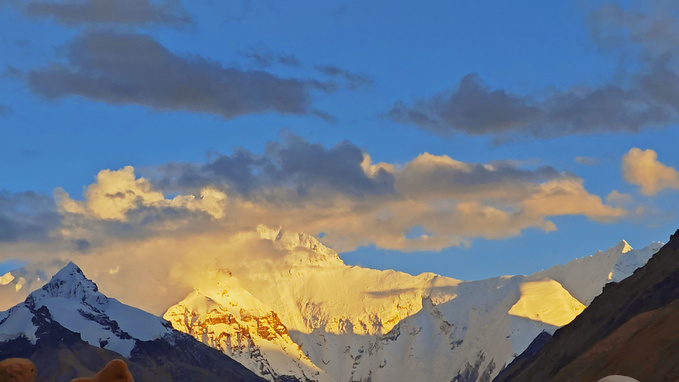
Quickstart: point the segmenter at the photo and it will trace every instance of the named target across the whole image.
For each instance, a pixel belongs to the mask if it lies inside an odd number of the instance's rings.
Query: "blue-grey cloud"
[[[11,193],[7,191],[0,191],[0,242],[35,241],[45,241],[49,239],[50,232],[60,224],[60,217],[58,213],[53,199],[49,196],[36,193],[31,191],[23,192]]]
[[[589,31],[594,42],[603,50],[618,49],[629,49],[635,47],[641,47],[647,55],[658,55],[675,50],[679,45],[679,20],[676,15],[679,10],[679,3],[672,0],[655,0],[645,3],[635,4],[645,6],[645,10],[632,7],[624,8],[615,3],[607,3],[596,9],[589,15],[588,22]]]
[[[0,77],[19,79],[23,77],[23,72],[19,68],[9,65],[7,65],[4,70],[0,75]]]
[[[457,88],[410,104],[400,101],[396,102],[385,116],[398,122],[416,125],[423,129],[443,136],[461,132],[470,135],[491,135],[498,136],[516,133],[542,138],[550,138],[569,135],[611,132],[637,132],[646,127],[664,126],[678,121],[679,105],[674,95],[679,93],[679,83],[676,72],[667,66],[658,65],[650,74],[634,76],[631,87],[623,87],[616,84],[609,84],[599,87],[578,86],[565,91],[556,92],[541,101],[500,89],[492,90],[474,74],[467,75],[460,82]]]
[[[0,104],[0,117],[6,117],[11,114],[12,110],[12,108],[8,106]]]
[[[62,1],[32,1],[23,6],[23,11],[30,16],[39,17],[51,17],[60,23],[69,26],[77,26],[83,24],[118,24],[131,25],[162,24],[180,27],[193,23],[191,19],[178,0],[169,0],[154,2],[147,0],[64,0]]]
[[[277,64],[296,68],[301,66],[301,64],[297,57],[293,54],[273,53],[268,50],[262,49],[254,50],[256,49],[252,49],[243,55],[255,66],[263,68],[267,68]]]
[[[540,109],[534,105],[526,98],[500,90],[492,90],[482,82],[476,74],[470,74],[461,79],[458,86],[455,90],[439,94],[429,99],[417,101],[411,106],[401,101],[397,102],[387,114],[391,118],[400,122],[413,123],[425,129],[441,135],[449,134],[457,130],[473,135],[501,132],[508,131],[535,122],[540,116]]]
[[[320,114],[311,106],[312,100],[311,91],[332,91],[333,87],[323,82],[280,78],[267,72],[257,70],[247,71],[232,67],[226,67],[215,61],[198,56],[183,57],[172,52],[147,35],[106,31],[93,31],[78,36],[68,48],[66,64],[53,64],[48,67],[28,72],[27,80],[32,91],[49,99],[57,99],[69,96],[79,96],[116,105],[135,104],[159,110],[185,111],[215,114],[227,119],[249,114],[276,112],[283,114]]]
[[[591,13],[589,24],[592,38],[604,51],[620,48],[626,49],[626,57],[634,57],[636,70],[625,70],[609,82],[597,86],[579,85],[564,90],[545,92],[539,98],[515,93],[502,89],[492,89],[475,74],[465,75],[456,87],[432,96],[420,98],[412,102],[397,101],[385,115],[395,121],[413,125],[442,136],[454,134],[506,136],[511,134],[547,138],[570,135],[615,132],[635,133],[646,128],[667,126],[679,122],[679,62],[675,57],[679,44],[679,22],[676,17],[679,6],[672,1],[653,1],[648,9],[625,9],[613,4],[604,5]]]
[[[193,189],[212,184],[227,185],[233,190],[245,195],[258,191],[279,188],[292,190],[295,195],[303,197],[314,190],[321,190],[330,194],[339,193],[355,196],[361,196],[394,193],[394,175],[380,169],[373,177],[367,175],[361,166],[365,156],[362,150],[349,141],[341,142],[330,148],[311,143],[302,138],[289,133],[281,142],[269,142],[263,155],[259,155],[238,147],[231,155],[220,155],[205,165],[180,164],[168,165],[162,169],[163,179],[157,182],[163,188]]]
[[[373,81],[368,77],[364,75],[355,73],[339,67],[332,65],[320,65],[315,67],[316,71],[325,75],[332,77],[340,77],[344,79],[350,89],[355,89],[361,87],[373,85]]]

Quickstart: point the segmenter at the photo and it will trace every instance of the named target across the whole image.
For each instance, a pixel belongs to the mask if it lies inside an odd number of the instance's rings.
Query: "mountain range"
[[[542,341],[530,355],[522,357],[508,367],[495,381],[558,381],[587,380],[595,381],[610,374],[621,374],[643,381],[679,381],[679,335],[677,329],[679,314],[679,231],[677,231],[663,247],[642,267],[635,271],[631,276],[607,285],[602,293],[594,299],[588,308],[569,324],[555,332],[552,338]]]
[[[492,379],[542,331],[551,333],[577,316],[614,277],[624,278],[660,248],[661,243],[654,243],[641,250],[634,250],[624,241],[606,251],[528,276],[505,276],[477,281],[463,281],[427,273],[416,276],[393,271],[381,271],[345,265],[336,254],[311,236],[260,227],[262,238],[269,240],[284,252],[286,265],[240,275],[225,273],[216,276],[213,288],[197,290],[167,311],[164,316],[175,328],[225,352],[254,370],[268,370],[268,374],[258,373],[270,379],[278,373],[274,364],[259,362],[248,355],[240,356],[240,348],[228,339],[245,327],[235,310],[267,322],[268,317],[275,317],[279,335],[274,342],[250,328],[250,342],[263,349],[262,354],[276,348],[276,341],[287,340],[278,349],[299,366],[294,373],[289,364],[282,368],[285,374],[326,381],[325,373],[334,381],[391,381],[395,380],[472,381]],[[211,325],[219,318],[221,325]]]
[[[257,381],[261,378],[223,354],[174,329],[164,320],[136,308],[126,305],[99,292],[97,285],[86,277],[75,264],[69,263],[55,275],[41,288],[33,292],[21,303],[0,314],[0,359],[18,357],[31,359],[37,367],[39,381],[69,381],[73,378],[93,375],[109,361],[116,358],[128,359],[130,369],[137,381],[208,381],[212,380]]]
[[[37,354],[36,346],[46,344],[47,332],[59,333],[62,338],[80,338],[75,344],[117,354],[133,361],[132,372],[141,381],[165,371],[154,358],[168,357],[186,365],[195,362],[185,353],[174,355],[180,348],[213,349],[198,359],[213,359],[211,373],[228,372],[214,369],[216,364],[232,365],[234,360],[266,380],[371,381],[417,380],[438,381],[489,381],[528,347],[535,338],[548,336],[570,322],[595,300],[607,283],[624,280],[660,249],[662,243],[653,243],[640,250],[633,250],[624,240],[605,251],[526,276],[504,276],[476,281],[463,281],[428,273],[416,276],[394,271],[382,271],[344,264],[337,254],[309,235],[259,226],[260,237],[278,249],[283,256],[247,268],[247,272],[226,269],[213,272],[208,280],[163,314],[166,321],[102,295],[74,264],[68,264],[47,284],[18,305],[0,314],[0,357],[7,342],[22,343],[27,350],[23,354]],[[0,278],[0,287],[17,293],[46,275],[24,269],[13,271]],[[230,372],[244,378],[258,378],[234,367]],[[191,368],[167,372],[175,378]],[[198,362],[193,367],[201,370],[206,366]],[[87,366],[72,367],[73,374]],[[230,361],[215,361],[216,354]],[[45,329],[54,323],[60,328]],[[63,340],[49,342],[55,346]]]

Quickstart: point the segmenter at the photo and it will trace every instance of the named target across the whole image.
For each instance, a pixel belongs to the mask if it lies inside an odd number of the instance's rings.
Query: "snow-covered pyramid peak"
[[[296,259],[305,263],[316,265],[327,264],[344,265],[343,262],[335,251],[322,244],[319,240],[312,236],[301,232],[288,232],[281,228],[273,228],[262,225],[258,225],[257,230],[262,239],[271,241],[277,249],[286,252],[286,257],[290,260]]]
[[[633,248],[627,241],[623,239],[617,244],[612,248],[614,252],[626,253],[632,250],[633,250]]]
[[[35,300],[47,297],[56,297],[69,299],[78,301],[93,307],[101,308],[107,304],[109,300],[106,296],[99,292],[97,285],[86,277],[80,268],[72,262],[70,262],[55,274],[49,282],[40,289],[35,291],[28,296]]]
[[[136,308],[121,303],[113,298],[109,298],[100,292],[96,284],[87,278],[79,267],[73,263],[69,263],[52,277],[50,281],[41,288],[31,293],[25,301],[0,314],[0,340],[16,338],[23,335],[35,344],[39,337],[40,327],[55,323],[74,333],[80,333],[81,339],[92,345],[114,351],[126,357],[130,356],[132,350],[139,341],[151,341],[171,334],[172,330],[167,322],[161,318]]]
[[[107,297],[99,291],[96,284],[85,276],[80,268],[73,263],[69,263],[55,274],[46,285],[30,294],[26,300],[5,311],[0,311],[0,353],[7,357],[19,357],[30,358],[37,366],[38,372],[37,381],[65,381],[100,368],[107,361],[114,358],[124,358],[136,380],[157,381],[183,381],[187,380],[216,381],[228,380],[247,381],[262,381],[258,377],[230,358],[200,343],[190,336],[172,329],[170,324],[162,318]]]

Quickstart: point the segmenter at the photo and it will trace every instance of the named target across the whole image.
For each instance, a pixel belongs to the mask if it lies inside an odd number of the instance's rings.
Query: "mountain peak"
[[[85,277],[81,269],[73,262],[69,262],[69,263],[56,273],[53,279],[66,279],[74,277],[86,278]]]
[[[56,273],[46,285],[32,293],[33,298],[48,297],[56,297],[72,299],[81,301],[91,306],[103,305],[108,302],[108,298],[99,292],[97,285],[86,277],[80,268],[74,262],[70,262]]]
[[[305,258],[303,262],[317,265],[330,263],[342,265],[344,264],[335,251],[326,246],[313,236],[300,232],[287,232],[281,227],[275,228],[271,228],[264,225],[258,225],[257,230],[262,239],[271,241],[275,247],[288,253],[288,258],[292,260],[292,258],[301,256]],[[303,249],[307,251],[304,255],[298,249]]]
[[[627,241],[623,239],[614,247],[617,250],[615,251],[619,251],[623,253],[626,253],[632,250],[633,248]]]

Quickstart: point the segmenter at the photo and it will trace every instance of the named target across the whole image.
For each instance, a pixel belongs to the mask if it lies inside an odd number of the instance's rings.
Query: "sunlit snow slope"
[[[202,287],[168,310],[164,317],[176,328],[236,358],[258,374],[272,380],[277,376],[291,375],[301,379],[348,381],[391,381],[395,380],[468,381],[486,380],[495,376],[502,367],[523,351],[541,331],[551,332],[570,321],[581,312],[612,278],[616,269],[629,273],[660,245],[656,243],[640,251],[635,251],[624,241],[606,251],[528,276],[506,276],[477,281],[462,281],[427,273],[416,276],[394,271],[381,271],[345,265],[335,253],[311,236],[260,227],[260,237],[280,252],[281,257],[248,264],[248,271],[237,274],[223,272],[214,276],[212,287]],[[618,263],[624,253],[625,268]]]

